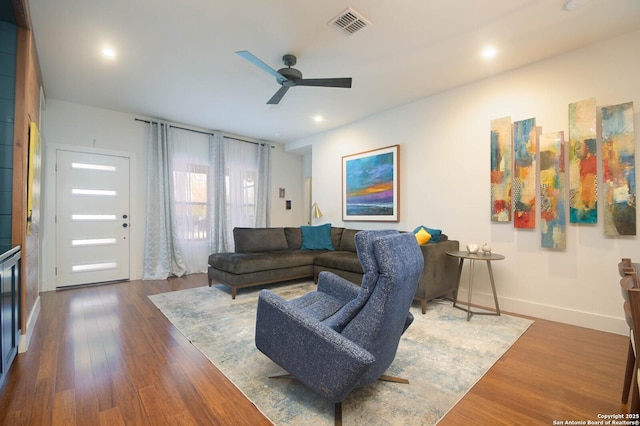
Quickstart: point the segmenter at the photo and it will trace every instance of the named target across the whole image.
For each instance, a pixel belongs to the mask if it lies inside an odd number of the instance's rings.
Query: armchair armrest
[[[340,402],[346,398],[360,378],[376,360],[372,354],[325,325],[306,317],[300,312],[288,306],[285,300],[268,290],[261,290],[259,297],[257,311],[255,341],[257,348],[298,380],[332,402]]]
[[[317,290],[332,296],[346,303],[356,298],[360,290],[360,286],[357,285],[335,274],[327,271],[321,271],[318,278]]]

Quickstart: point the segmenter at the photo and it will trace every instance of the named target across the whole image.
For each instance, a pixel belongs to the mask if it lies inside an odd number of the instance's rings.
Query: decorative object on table
[[[537,129],[535,123],[535,118],[528,119],[515,122],[513,127],[514,159],[513,200],[513,219],[515,228],[534,229],[536,218],[536,166],[537,144]]]
[[[634,120],[633,102],[602,108],[602,134],[603,176],[605,196],[604,221],[605,234],[610,236],[625,235],[636,235],[636,189]]]
[[[593,224],[597,223],[597,149],[596,126],[596,98],[589,99],[569,104],[569,199],[570,223],[578,223]]]
[[[507,222],[511,221],[512,161],[512,126],[511,117],[505,117],[492,120],[490,124],[491,142],[491,171],[490,175],[491,189],[491,221],[496,222]]]
[[[484,243],[481,247],[481,249],[483,253],[488,255],[491,254],[491,247],[488,243]]]
[[[566,191],[565,152],[564,132],[560,131],[540,135],[540,185],[541,211],[540,215],[541,223],[541,247],[552,249],[566,249],[566,230],[565,195]]]
[[[470,254],[476,254],[479,250],[479,245],[474,243],[470,243],[466,245],[467,251]]]
[[[348,221],[352,220],[363,221],[399,221],[399,188],[398,184],[399,172],[399,144],[388,147],[342,157],[343,220]]]

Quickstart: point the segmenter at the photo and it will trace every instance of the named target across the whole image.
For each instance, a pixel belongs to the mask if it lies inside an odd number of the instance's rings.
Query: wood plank
[[[28,352],[17,356],[0,399],[0,424],[54,424],[63,420],[78,424],[201,424],[218,425],[239,424],[266,425],[271,424],[248,399],[177,330],[148,299],[148,295],[208,285],[206,275],[198,274],[161,281],[137,281],[43,293],[41,297],[42,308]],[[628,337],[536,319],[533,325],[453,409],[445,417],[439,425],[480,424],[499,425],[503,424],[550,425],[555,420],[595,420],[598,413],[623,413],[628,408],[619,402],[624,374]]]

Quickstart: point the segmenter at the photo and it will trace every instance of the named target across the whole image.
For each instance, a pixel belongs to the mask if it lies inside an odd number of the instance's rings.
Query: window
[[[178,234],[178,238],[188,240],[196,240],[207,239],[209,234],[209,222],[207,189],[208,175],[206,166],[190,165],[186,171],[176,170],[173,171],[173,179],[176,213],[176,217],[181,218],[177,227]]]
[[[246,227],[255,227],[256,191],[255,184],[257,180],[257,173],[255,170],[239,169],[227,169],[225,178],[227,198],[226,203],[228,230],[232,232],[233,227],[237,226]]]

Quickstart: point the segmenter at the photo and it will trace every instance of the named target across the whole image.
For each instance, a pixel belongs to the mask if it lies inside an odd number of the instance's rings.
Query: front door
[[[64,150],[56,150],[56,288],[83,284],[125,280],[130,278],[129,263],[130,259],[129,228],[129,158],[125,157]]]

